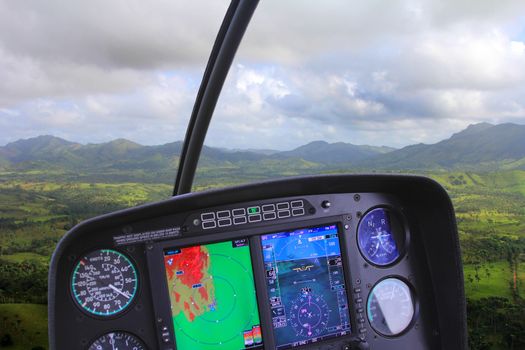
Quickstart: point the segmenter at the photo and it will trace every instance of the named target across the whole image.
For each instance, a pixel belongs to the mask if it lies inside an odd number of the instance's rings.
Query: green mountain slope
[[[485,123],[472,125],[446,140],[430,145],[424,144],[412,145],[374,158],[361,163],[361,167],[369,168],[390,169],[461,169],[484,170],[496,170],[500,168],[511,169],[525,169],[523,159],[525,155],[525,125],[509,124],[492,125]]]
[[[424,170],[464,170],[477,171],[525,169],[525,125],[509,124],[494,125],[483,123],[473,125],[436,144],[420,144],[408,146],[397,150],[391,148],[357,145],[340,142],[331,144],[323,141],[315,141],[290,151],[278,152],[260,152],[256,150],[231,150],[205,146],[202,151],[199,167],[201,172],[218,171],[222,174],[242,173],[262,175],[266,173],[277,175],[298,174],[344,169],[357,171]],[[182,145],[180,141],[157,146],[144,146],[125,139],[118,139],[107,143],[83,145],[51,136],[40,136],[35,138],[17,141],[0,148],[0,168],[4,171],[46,171],[78,173],[92,176],[110,176],[117,180],[146,180],[149,176],[163,181],[172,178],[179,161]]]

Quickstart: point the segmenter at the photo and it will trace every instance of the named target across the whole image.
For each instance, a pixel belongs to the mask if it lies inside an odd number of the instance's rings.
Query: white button
[[[242,216],[243,217],[235,217],[233,218],[233,222],[235,225],[244,224],[248,221],[247,220],[246,217]]]
[[[305,214],[305,212],[303,208],[299,208],[297,209],[293,209],[292,211],[292,215],[295,216],[301,216]]]
[[[290,217],[290,212],[289,210],[285,210],[283,211],[279,211],[278,213],[278,217],[281,218],[285,218]]]
[[[263,216],[264,220],[272,220],[276,219],[276,213],[274,212],[265,212],[267,213],[263,213]]]
[[[204,221],[214,220],[215,218],[215,214],[214,212],[210,212],[208,213],[202,213],[201,216],[201,220]]]
[[[246,211],[245,208],[237,208],[239,209],[234,209],[233,208],[232,213],[234,217],[239,216],[244,216],[246,215]]]
[[[203,229],[211,229],[216,227],[216,225],[215,221],[209,221],[205,222],[202,222],[202,225]]]
[[[302,208],[303,206],[303,202],[302,200],[298,200],[296,201],[292,201],[291,203],[291,207],[294,208]]]
[[[226,218],[228,219],[222,219],[218,221],[218,226],[220,227],[231,226],[232,223],[230,218]]]
[[[277,205],[277,209],[280,210],[285,210],[289,209],[289,203],[287,202],[281,202],[283,203],[278,203]]]
[[[229,218],[230,216],[230,211],[228,210],[224,210],[226,211],[218,211],[217,213],[217,217],[220,218]]]
[[[262,207],[262,211],[265,212],[271,212],[275,211],[275,205],[273,204],[266,204],[268,205],[263,205]]]
[[[247,218],[249,218],[249,222],[257,222],[261,221],[261,215],[259,214],[253,214],[255,215],[251,215]]]

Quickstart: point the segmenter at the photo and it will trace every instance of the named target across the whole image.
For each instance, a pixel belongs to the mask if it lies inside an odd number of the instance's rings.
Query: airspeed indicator
[[[136,269],[130,260],[123,254],[114,250],[105,249],[91,252],[80,259],[74,269],[71,284],[71,288],[74,299],[79,306],[85,311],[91,314],[99,316],[112,316],[124,310],[130,305],[136,294],[138,286],[138,279]]]

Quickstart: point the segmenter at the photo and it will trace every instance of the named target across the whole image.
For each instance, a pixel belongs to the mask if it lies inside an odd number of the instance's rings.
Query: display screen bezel
[[[341,266],[343,274],[343,279],[347,309],[348,325],[348,329],[334,333],[325,335],[317,338],[313,337],[303,341],[299,341],[291,343],[286,343],[278,345],[276,343],[276,349],[294,349],[320,342],[336,339],[347,336],[353,332],[352,311],[351,313],[352,306],[349,300],[349,284],[351,281],[348,277],[347,268],[345,262],[344,251],[346,250],[343,238],[343,234],[341,229],[341,225],[337,222],[331,222],[314,225],[310,225],[284,230],[271,232],[257,236],[261,243],[261,249],[263,249],[263,237],[267,237],[272,235],[287,234],[295,233],[302,230],[319,229],[328,226],[334,226],[337,234],[337,238],[339,245],[339,255],[341,259]],[[277,339],[272,319],[272,329],[274,341],[277,343]],[[268,286],[265,278],[265,288],[268,288]],[[267,304],[270,304],[269,299]]]
[[[245,245],[248,249],[248,252],[251,265],[251,269],[253,284],[253,288],[255,295],[255,303],[257,310],[257,315],[259,319],[259,327],[261,334],[262,341],[261,343],[251,347],[245,347],[245,350],[257,350],[264,349],[264,338],[262,335],[262,326],[259,301],[257,297],[257,288],[255,284],[255,273],[253,263],[253,258],[250,246],[251,245],[249,237],[235,237],[237,238],[208,242],[198,243],[182,246],[169,246],[164,248],[163,251],[164,255],[163,260],[169,251],[177,250],[181,250],[189,248],[198,247],[208,246],[216,244],[227,243],[233,243],[237,240],[245,240]],[[174,322],[172,322],[173,330],[173,337],[175,340],[175,346],[176,342],[177,331],[175,328]],[[163,268],[165,272],[166,285],[168,285],[168,279],[166,274],[167,270],[165,265],[163,263]],[[168,292],[168,296],[170,303],[170,310],[173,305],[171,303],[171,299]],[[169,291],[169,285],[168,288]]]
[[[282,223],[262,223],[254,227],[233,227],[211,232],[204,232],[190,236],[182,236],[178,238],[155,243],[146,246],[147,265],[151,284],[157,286],[152,291],[154,317],[157,322],[159,344],[163,344],[175,346],[173,323],[171,319],[171,304],[169,298],[168,283],[165,275],[166,271],[164,265],[164,250],[172,248],[180,248],[190,246],[216,243],[241,238],[248,238],[249,242],[257,299],[264,349],[275,349],[275,342],[270,307],[266,287],[263,257],[261,251],[261,243],[260,236],[274,232],[291,231],[303,228],[325,225],[336,225],[338,230],[343,263],[350,319],[351,332],[343,336],[320,341],[315,344],[324,344],[339,341],[343,342],[353,338],[357,335],[355,306],[352,302],[350,291],[354,283],[351,277],[354,272],[349,257],[348,245],[352,240],[348,236],[353,231],[344,224],[348,217],[346,214],[326,217]],[[162,337],[164,327],[167,327],[170,333],[167,338]],[[297,349],[304,347],[300,345]]]

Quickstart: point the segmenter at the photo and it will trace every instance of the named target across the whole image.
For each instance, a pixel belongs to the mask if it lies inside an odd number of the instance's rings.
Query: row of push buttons
[[[364,311],[363,304],[363,300],[361,296],[361,289],[357,287],[358,288],[354,288],[354,293],[357,317],[358,329],[359,337],[364,340],[367,330],[365,327]]]
[[[160,332],[162,340],[163,344],[167,344],[171,343],[171,337],[169,329],[167,326],[162,324],[160,327]]]
[[[215,212],[201,213],[202,229],[212,229],[218,227],[225,227],[233,225],[239,225],[248,223],[254,223],[262,221],[267,221],[295,216],[301,216],[305,215],[304,203],[301,199],[289,202],[283,202],[272,204],[267,204],[260,206],[255,206],[244,208],[238,208],[230,210],[223,210]]]

